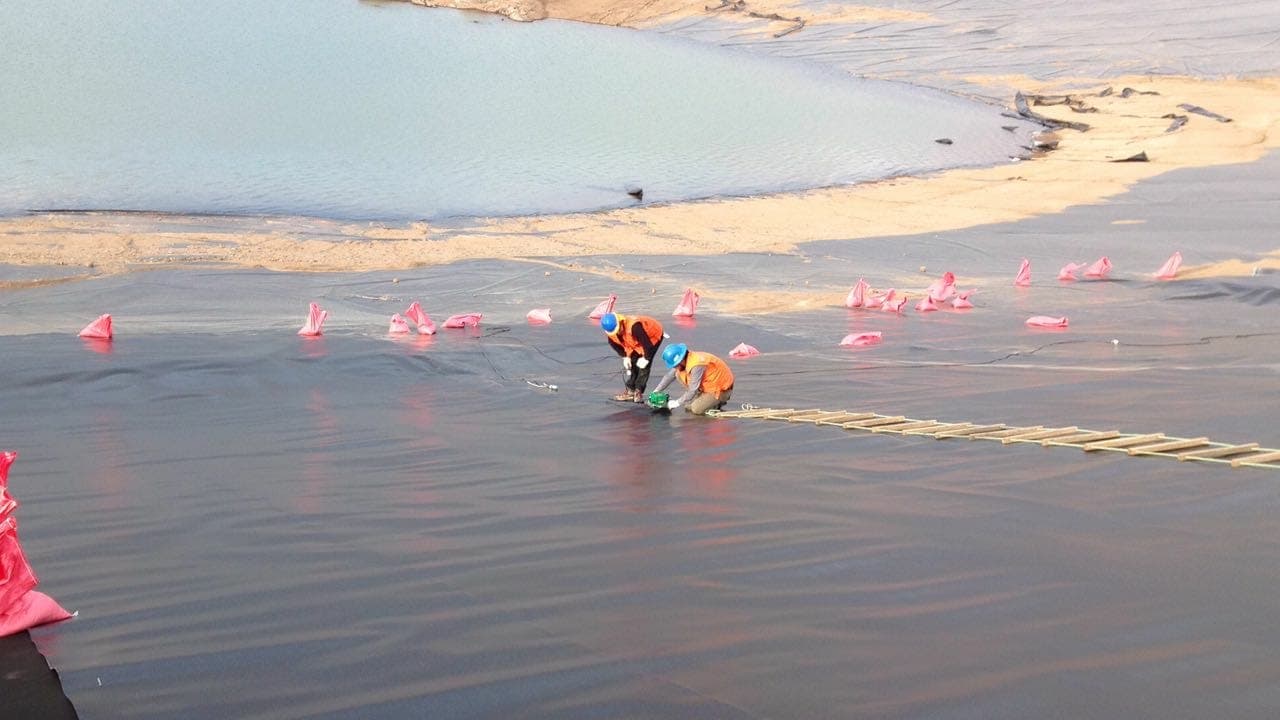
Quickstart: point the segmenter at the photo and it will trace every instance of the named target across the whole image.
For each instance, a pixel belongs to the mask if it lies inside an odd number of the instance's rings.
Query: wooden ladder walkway
[[[1232,468],[1247,467],[1280,469],[1280,450],[1259,447],[1257,443],[1233,444],[1212,441],[1205,437],[1185,438],[1167,436],[1162,433],[1136,434],[1117,431],[1094,431],[1074,427],[1018,427],[1001,424],[982,424],[913,419],[867,412],[758,408],[746,406],[740,410],[707,413],[717,418],[762,419],[836,427],[848,430],[932,437],[936,439],[957,438],[998,441],[1004,444],[1031,443],[1046,447],[1074,447],[1087,452],[1104,451],[1125,453],[1130,456],[1152,456],[1173,458],[1178,460],[1227,464]]]

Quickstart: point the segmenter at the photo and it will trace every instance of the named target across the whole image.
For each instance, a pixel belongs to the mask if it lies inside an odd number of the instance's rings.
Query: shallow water
[[[401,3],[375,4],[345,0],[272,2],[120,2],[101,4],[61,1],[0,7],[0,83],[6,87],[5,112],[0,115],[0,214],[35,209],[102,209],[394,219],[573,211],[633,204],[627,188],[643,187],[645,202],[819,187],[960,166],[997,164],[1023,152],[1030,126],[1000,116],[998,107],[904,84],[858,79],[821,64],[774,59],[666,36],[561,22],[525,24]]]
[[[1110,203],[1035,220],[930,236],[825,244],[807,257],[625,258],[628,269],[659,269],[672,280],[655,288],[539,265],[476,261],[404,274],[312,275],[170,269],[0,294],[3,444],[23,453],[11,472],[27,552],[46,590],[80,617],[34,633],[82,718],[724,717],[1268,717],[1280,703],[1279,585],[1280,530],[1274,472],[1034,447],[868,435],[786,423],[657,416],[605,400],[620,384],[618,364],[585,314],[611,290],[625,307],[667,319],[685,282],[713,291],[756,275],[762,285],[842,285],[860,275],[918,290],[903,277],[925,262],[979,288],[974,311],[893,316],[834,307],[760,318],[733,318],[707,296],[694,322],[666,322],[673,337],[716,352],[750,341],[766,354],[734,363],[738,401],[768,406],[868,409],[917,417],[1121,429],[1280,445],[1274,399],[1279,388],[1276,275],[1160,284],[1144,276],[1178,244],[1192,263],[1267,249],[1280,219],[1257,210],[1280,166],[1275,154],[1250,166],[1170,173]],[[385,320],[416,298],[434,315],[481,310],[480,329],[388,340]],[[1106,251],[1117,266],[1110,281],[1057,284],[1036,269]],[[80,325],[107,309],[116,314],[118,338],[106,347],[75,338]],[[322,339],[297,338],[308,299],[333,311]],[[1020,325],[1027,314],[1054,311],[1073,318],[1068,333],[1038,333]],[[883,329],[885,344],[859,352],[834,346],[852,329]],[[1033,287],[1010,285],[1021,252],[1033,258]],[[526,326],[524,312],[551,305],[553,325]]]

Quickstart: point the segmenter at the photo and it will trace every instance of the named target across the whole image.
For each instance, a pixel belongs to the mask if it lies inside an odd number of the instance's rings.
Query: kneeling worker
[[[734,375],[726,363],[718,357],[709,353],[689,351],[686,344],[680,343],[666,347],[662,357],[670,369],[655,389],[655,393],[660,393],[678,378],[687,389],[680,398],[668,401],[667,408],[673,410],[683,405],[690,412],[700,416],[712,409],[720,409],[730,398],[734,383]]]
[[[615,400],[640,402],[644,401],[644,391],[648,383],[651,365],[664,338],[663,326],[655,318],[644,316],[628,317],[614,312],[601,316],[600,325],[611,347],[622,357],[625,374],[625,392],[614,397]]]

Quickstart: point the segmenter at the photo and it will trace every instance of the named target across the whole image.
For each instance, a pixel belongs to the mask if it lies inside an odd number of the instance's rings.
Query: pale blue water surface
[[[345,218],[409,219],[573,211],[631,204],[626,188],[643,186],[645,202],[801,189],[1000,162],[1020,153],[1030,128],[977,101],[898,83],[868,80],[808,62],[771,58],[667,36],[565,22],[517,23],[471,13],[351,0],[92,2],[56,1],[0,5],[0,214],[36,209],[108,209],[195,213],[284,214]]]

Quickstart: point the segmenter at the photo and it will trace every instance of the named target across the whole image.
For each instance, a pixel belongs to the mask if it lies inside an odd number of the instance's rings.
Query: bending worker
[[[622,357],[625,374],[625,392],[614,397],[615,400],[640,402],[644,401],[644,391],[648,383],[651,365],[664,338],[663,326],[655,318],[644,316],[629,317],[614,313],[608,313],[601,316],[600,325],[611,347]]]
[[[688,390],[679,398],[668,401],[667,408],[673,410],[681,406],[696,415],[704,415],[708,410],[721,408],[730,398],[734,383],[734,375],[726,363],[718,357],[709,353],[689,351],[686,344],[680,343],[667,347],[662,357],[670,369],[654,390],[659,394],[677,378]]]

